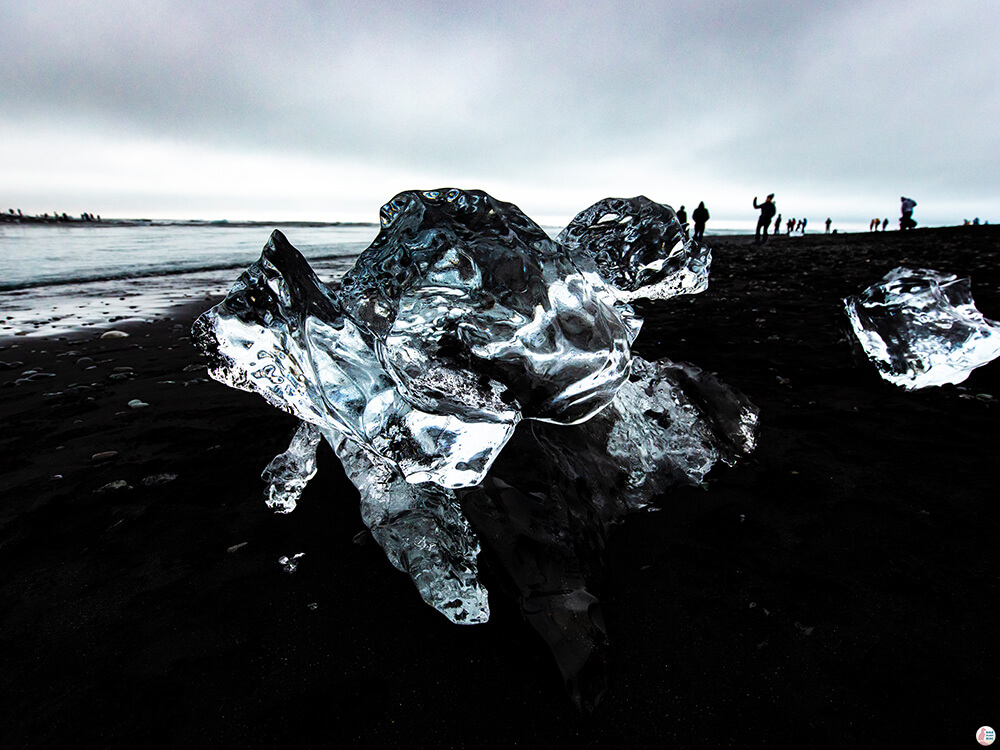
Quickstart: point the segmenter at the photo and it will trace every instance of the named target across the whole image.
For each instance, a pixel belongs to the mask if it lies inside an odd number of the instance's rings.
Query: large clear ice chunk
[[[506,571],[519,594],[522,612],[549,644],[575,701],[583,708],[595,706],[606,685],[607,642],[596,589],[606,532],[628,512],[640,510],[674,486],[699,483],[717,461],[729,464],[755,448],[757,411],[743,396],[695,366],[634,358],[630,347],[642,327],[629,302],[699,292],[708,285],[709,249],[686,238],[671,208],[643,198],[605,200],[580,213],[555,241],[516,207],[479,191],[445,190],[402,192],[382,208],[380,233],[337,287],[323,283],[283,235],[275,230],[257,262],[244,272],[223,301],[195,323],[195,341],[208,357],[211,377],[238,389],[253,391],[302,420],[290,446],[265,469],[269,506],[282,513],[293,509],[314,471],[320,435],[332,447],[360,494],[361,517],[394,566],[410,575],[424,601],[458,624],[482,623],[489,618],[489,599],[477,575],[480,540]]]
[[[858,295],[844,299],[845,309],[852,329],[867,357],[874,363],[883,379],[907,390],[963,382],[974,369],[1000,356],[1000,324],[985,318],[976,307],[972,298],[970,279],[928,269],[913,269],[898,267],[887,273],[881,281]]]
[[[614,293],[587,261],[553,240],[514,205],[496,200],[482,191],[450,190],[401,193],[381,209],[381,232],[341,282],[346,313],[371,337],[379,360],[405,400],[419,410],[437,414],[455,414],[479,420],[512,423],[522,416],[566,423],[584,421],[608,404],[628,373],[633,327],[627,319],[632,313],[614,306]]]

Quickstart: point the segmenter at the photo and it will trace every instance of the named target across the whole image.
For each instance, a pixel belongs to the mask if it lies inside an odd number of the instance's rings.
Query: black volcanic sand
[[[615,661],[610,695],[593,715],[579,715],[569,703],[552,660],[513,602],[494,592],[489,625],[457,627],[421,603],[414,588],[363,531],[355,494],[328,447],[319,454],[320,469],[294,514],[276,516],[263,505],[260,471],[286,444],[295,420],[253,397],[208,380],[186,333],[200,307],[152,324],[129,323],[129,338],[99,339],[91,331],[55,339],[17,338],[0,341],[3,483],[0,507],[0,729],[5,747],[549,747],[972,747],[978,726],[999,723],[997,465],[1000,361],[979,369],[964,384],[909,393],[883,383],[870,365],[856,359],[843,328],[840,298],[858,292],[901,263],[971,276],[977,306],[989,317],[1000,318],[1000,229],[980,227],[782,238],[756,248],[745,238],[709,238],[715,252],[711,287],[705,294],[641,308],[646,318],[638,353],[693,362],[746,393],[761,410],[762,432],[756,457],[736,468],[716,467],[705,489],[676,490],[657,511],[630,516],[610,540],[601,592]],[[295,575],[284,573],[277,558],[305,551]],[[53,374],[14,384],[27,369]]]

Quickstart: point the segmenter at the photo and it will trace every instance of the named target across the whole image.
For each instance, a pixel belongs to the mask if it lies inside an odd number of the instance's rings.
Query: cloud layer
[[[12,168],[0,181],[0,197],[31,210],[83,210],[200,216],[374,219],[378,205],[400,189],[451,184],[486,189],[540,217],[567,217],[599,197],[643,193],[672,205],[707,200],[715,217],[750,220],[752,195],[775,191],[786,214],[842,212],[843,222],[897,212],[899,194],[914,194],[925,222],[954,222],[996,206],[1000,193],[1000,143],[994,126],[1000,58],[993,50],[1000,26],[989,3],[942,4],[921,2],[828,3],[658,2],[406,3],[316,2],[6,3],[0,12],[0,42],[7,60],[0,81],[0,155]]]

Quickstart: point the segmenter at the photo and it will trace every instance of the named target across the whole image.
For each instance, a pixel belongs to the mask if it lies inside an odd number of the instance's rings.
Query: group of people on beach
[[[21,209],[16,209],[11,208],[5,213],[0,213],[0,221],[19,223],[39,223],[62,222],[101,222],[101,216],[90,213],[82,213],[79,219],[70,216],[64,212],[60,213],[56,212],[39,215],[24,215]]]
[[[794,231],[800,232],[804,233],[808,222],[807,218],[799,219],[791,218],[786,223],[786,234],[790,235]],[[775,234],[776,236],[779,232],[779,225],[776,223]]]
[[[755,234],[755,244],[763,244],[767,242],[769,228],[777,210],[774,200],[775,195],[771,192],[762,203],[758,203],[758,199],[755,195],[752,206],[760,212]],[[903,196],[901,200],[901,207],[900,230],[906,230],[916,227],[916,222],[912,217],[913,211],[917,204],[913,199]],[[786,231],[789,236],[794,231],[805,232],[808,220],[804,218],[799,220],[793,219],[787,220]],[[878,231],[880,225],[882,231],[886,231],[889,222],[888,218],[879,219],[875,218],[870,221],[870,231]],[[778,236],[781,226],[781,216],[779,213],[774,223],[773,234]],[[825,222],[825,230],[828,235],[831,231],[832,219],[828,217]]]
[[[763,203],[759,203],[756,195],[753,200],[753,208],[760,210],[760,214],[755,233],[755,244],[766,244],[768,236],[768,231],[774,219],[773,235],[779,235],[782,227],[782,217],[779,213],[775,219],[777,208],[774,199],[774,193],[768,195]],[[808,222],[808,218],[789,218],[785,224],[786,233],[790,236],[793,231],[804,233]],[[830,219],[827,219],[827,231],[829,231]]]
[[[703,239],[706,224],[710,217],[709,212],[705,204],[702,200],[692,213],[691,217],[694,223],[693,239],[698,240]],[[676,212],[677,218],[684,232],[687,233],[687,222],[688,218],[685,206],[681,205],[680,209]]]

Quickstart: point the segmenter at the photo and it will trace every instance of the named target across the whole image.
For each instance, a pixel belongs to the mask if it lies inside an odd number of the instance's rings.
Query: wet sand
[[[0,501],[0,705],[4,707],[4,744],[13,747],[540,747],[564,745],[642,747],[971,747],[976,729],[998,719],[997,437],[1000,424],[1000,361],[978,369],[965,384],[909,393],[885,384],[851,349],[839,303],[902,263],[969,275],[978,307],[987,317],[1000,318],[1000,228],[966,228],[779,238],[757,248],[744,237],[709,238],[715,254],[711,286],[704,295],[641,308],[647,321],[636,348],[641,355],[691,361],[743,391],[761,409],[761,444],[752,461],[713,471],[706,489],[681,490],[663,499],[661,511],[630,516],[610,539],[601,591],[615,665],[609,698],[592,716],[581,716],[571,706],[546,648],[498,589],[491,596],[493,618],[487,626],[456,627],[421,603],[409,579],[395,571],[364,531],[353,490],[329,449],[321,448],[319,471],[294,514],[277,516],[264,507],[259,472],[286,444],[295,420],[254,397],[209,381],[187,335],[191,321],[211,303],[200,296],[147,322],[133,317],[58,336],[6,336],[0,339],[3,486]],[[305,552],[295,575],[284,573],[277,558]],[[111,328],[130,336],[100,339]]]

